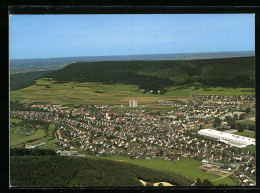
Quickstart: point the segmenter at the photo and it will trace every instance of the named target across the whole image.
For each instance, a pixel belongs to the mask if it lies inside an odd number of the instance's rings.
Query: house
[[[190,155],[190,157],[194,157],[198,155],[198,153],[196,152],[191,152]]]
[[[250,180],[245,177],[241,177],[240,180],[244,183],[246,183],[250,181]]]
[[[215,161],[221,160],[222,158],[223,157],[219,154],[218,154],[214,157]]]
[[[231,159],[229,157],[225,156],[225,158],[224,156],[222,160],[227,163],[228,161],[229,163]]]
[[[224,166],[220,166],[220,168],[227,171],[231,171],[231,167],[229,166],[228,166],[222,165]]]
[[[238,171],[234,171],[235,176],[240,176],[241,174],[242,173]]]
[[[207,153],[206,156],[207,159],[213,159],[213,154],[209,153]]]
[[[174,161],[179,161],[179,157],[177,156],[168,156],[168,159],[173,161],[176,162]]]

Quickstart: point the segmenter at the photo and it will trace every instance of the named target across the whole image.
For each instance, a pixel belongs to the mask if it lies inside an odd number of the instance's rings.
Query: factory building
[[[242,136],[229,133],[219,131],[211,129],[202,129],[198,131],[199,134],[205,136],[214,138],[218,140],[219,141],[223,142],[232,146],[238,147],[240,148],[244,148],[250,145],[255,145],[255,139]]]

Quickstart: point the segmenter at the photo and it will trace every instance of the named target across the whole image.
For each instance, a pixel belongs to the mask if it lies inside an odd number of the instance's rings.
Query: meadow
[[[31,135],[27,136],[20,135],[11,133],[10,136],[10,147],[14,147],[20,145],[21,145],[28,142],[29,141],[33,141],[39,139],[44,138],[44,137],[46,134],[44,130],[42,129],[38,129],[36,132]]]
[[[42,103],[65,104],[123,104],[128,106],[130,99],[134,99],[138,101],[138,104],[155,104],[157,100],[187,100],[191,99],[191,94],[206,94],[231,95],[255,95],[254,89],[244,88],[224,88],[218,87],[214,88],[212,87],[206,89],[200,88],[193,91],[194,87],[185,88],[177,86],[168,87],[166,94],[157,94],[143,93],[136,85],[132,85],[116,84],[107,85],[100,83],[93,83],[87,82],[81,83],[75,82],[61,83],[57,83],[52,80],[53,79],[47,78],[36,80],[36,84],[35,84],[23,89],[11,91],[10,96],[11,101],[19,100],[20,102],[27,103],[37,102]]]
[[[35,144],[43,142],[46,142],[46,144],[45,148],[53,148],[53,143],[55,146],[55,142],[57,141],[53,141],[54,137],[53,134],[55,126],[52,124],[51,124],[48,129],[47,131],[43,129],[39,129],[34,133],[28,136],[20,135],[12,133],[10,133],[10,147],[18,147],[23,145],[24,144]]]
[[[108,159],[120,162],[124,162],[138,165],[144,167],[161,171],[166,171],[174,173],[185,176],[195,181],[198,177],[202,180],[206,179],[211,180],[215,180],[211,182],[215,185],[223,184],[227,184],[231,186],[237,185],[236,184],[236,183],[228,177],[223,179],[217,180],[220,176],[200,170],[199,166],[203,165],[199,162],[201,161],[190,158],[183,158],[181,157],[179,161],[173,163],[172,161],[160,159],[152,159],[148,160],[142,159],[131,159],[127,156],[118,155],[114,155],[112,156],[99,156],[98,158],[104,159]],[[96,156],[88,155],[84,157],[91,158],[97,158]]]

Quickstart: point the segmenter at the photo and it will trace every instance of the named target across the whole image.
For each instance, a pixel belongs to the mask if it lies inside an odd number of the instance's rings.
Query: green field
[[[250,118],[255,117],[255,111],[251,111],[245,115],[247,116],[245,117]]]
[[[16,123],[22,122],[22,119],[16,118],[10,118],[10,123],[13,123],[11,122]]]
[[[197,180],[198,176],[200,179],[208,179],[210,180],[218,178],[219,176],[201,171],[198,167],[202,165],[200,161],[189,158],[184,158],[174,163],[172,161],[160,159],[153,159],[149,160],[141,159],[130,159],[129,157],[118,155],[113,155],[115,156],[110,156],[104,157],[100,156],[100,158],[120,161],[124,160],[124,162],[135,164],[141,166],[158,170],[163,171],[167,171],[186,176],[194,180]],[[88,157],[90,156],[85,156]]]
[[[206,90],[201,88],[199,89],[194,91],[193,94],[215,94],[223,96],[228,96],[245,95],[255,95],[255,89],[249,88],[222,88],[220,87],[212,88],[213,87],[205,89],[208,91],[203,91]]]
[[[256,146],[252,145],[249,146],[248,145],[246,149],[251,152],[256,152]]]
[[[245,120],[247,121],[242,121],[239,123],[250,125],[255,125],[255,121]]]
[[[45,143],[46,141],[46,146],[49,148],[53,148],[54,141],[53,143],[50,141],[48,140],[52,140],[54,138],[53,133],[55,126],[52,124],[51,123],[47,132],[46,131],[42,129],[38,129],[36,132],[31,135],[27,136],[15,134],[14,133],[10,133],[10,147],[12,147],[21,146],[21,145],[26,143],[27,144],[36,144],[44,141]],[[15,128],[11,128],[11,131],[15,129],[20,129],[16,127]]]
[[[20,145],[26,143],[31,140],[35,140],[39,139],[44,138],[44,137],[46,134],[44,130],[42,129],[38,129],[36,132],[29,136],[25,136],[16,134],[12,134],[11,132],[10,137],[10,147],[14,147],[18,145]]]
[[[255,132],[248,131],[244,131],[242,132],[237,132],[233,133],[235,134],[247,137],[254,138],[255,138]]]
[[[217,180],[214,179],[216,179],[220,177],[220,176],[202,171],[202,170],[198,167],[202,165],[200,161],[190,158],[182,158],[177,162],[173,163],[172,161],[160,159],[153,159],[149,160],[141,159],[130,159],[129,157],[125,156],[117,155],[113,155],[115,156],[110,156],[104,157],[100,156],[99,158],[105,159],[109,159],[119,161],[123,161],[127,163],[130,163],[145,167],[162,171],[167,171],[182,175],[194,180],[198,180],[196,179],[199,178],[202,180],[206,179],[210,180],[214,180],[216,181],[212,181],[213,184],[217,186],[220,184],[226,184],[232,186],[236,185],[236,184],[233,180],[228,177],[223,179]],[[86,155],[86,157],[90,157],[92,158],[96,156]]]
[[[230,177],[228,177],[218,180],[212,181],[213,185],[218,186],[220,184],[226,184],[230,186],[236,186],[237,184],[237,183],[233,181]]]
[[[130,99],[134,99],[138,101],[138,104],[143,104],[156,103],[157,100],[187,100],[191,99],[191,94],[207,94],[230,95],[254,95],[254,92],[243,92],[251,90],[254,91],[254,89],[242,88],[235,88],[237,89],[230,88],[226,89],[222,88],[209,88],[210,91],[205,91],[201,88],[197,90],[193,91],[193,87],[185,89],[177,89],[177,86],[167,88],[168,91],[164,94],[151,94],[147,93],[143,94],[143,92],[139,90],[137,86],[133,85],[129,85],[117,84],[107,85],[100,83],[92,83],[88,82],[82,83],[73,82],[65,83],[56,83],[50,79],[40,79],[36,81],[36,84],[23,89],[12,91],[10,93],[10,97],[11,101],[18,100],[25,103],[38,102],[42,103],[47,102],[58,104],[125,104],[127,107]],[[48,86],[50,88],[45,88]]]

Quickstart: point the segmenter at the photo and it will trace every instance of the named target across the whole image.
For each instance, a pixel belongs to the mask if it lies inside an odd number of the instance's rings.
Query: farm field
[[[226,88],[218,87],[214,88],[213,87],[205,89],[200,88],[200,89],[194,91],[193,94],[215,94],[223,96],[227,96],[244,95],[255,95],[255,89],[249,88]]]
[[[23,89],[11,91],[10,96],[11,101],[19,100],[21,102],[25,103],[38,102],[45,103],[49,102],[55,104],[121,104],[125,104],[127,107],[130,99],[134,99],[138,101],[138,104],[151,104],[156,103],[157,100],[187,100],[191,99],[191,94],[207,94],[230,95],[255,95],[254,89],[236,88],[235,89],[231,88],[208,88],[206,91],[201,88],[197,90],[193,91],[193,87],[182,89],[177,89],[176,90],[177,86],[167,88],[167,92],[164,94],[158,94],[158,95],[147,93],[143,94],[143,91],[138,90],[138,87],[134,85],[127,85],[119,84],[105,85],[101,83],[92,83],[88,82],[82,83],[71,82],[65,83],[56,83],[50,79],[38,79],[35,84]]]

